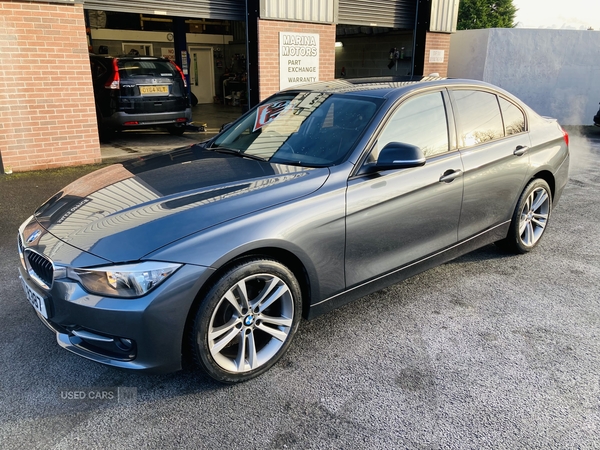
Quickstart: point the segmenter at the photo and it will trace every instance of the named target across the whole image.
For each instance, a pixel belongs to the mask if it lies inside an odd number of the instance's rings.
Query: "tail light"
[[[185,88],[187,88],[187,81],[185,76],[182,70],[177,64],[172,61],[170,61],[175,67],[180,74],[182,78],[184,85]]]
[[[569,144],[569,137],[568,132],[561,128],[563,133],[563,137],[568,148]]]
[[[112,78],[111,78],[106,82],[105,87],[107,89],[119,89],[120,87],[120,78],[118,65],[117,63],[117,59],[113,59],[113,73]]]

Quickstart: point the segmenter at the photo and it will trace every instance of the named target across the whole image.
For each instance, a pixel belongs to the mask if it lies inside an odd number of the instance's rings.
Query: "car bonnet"
[[[329,169],[300,167],[276,164],[208,151],[198,145],[169,153],[106,167],[79,179],[54,196],[38,209],[34,215],[37,223],[54,236],[73,247],[113,262],[136,260],[163,246],[209,227],[310,194],[322,186],[329,174]]]

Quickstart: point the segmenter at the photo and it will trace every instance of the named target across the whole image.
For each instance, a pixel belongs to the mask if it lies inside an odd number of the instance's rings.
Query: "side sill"
[[[494,227],[453,246],[397,269],[392,272],[370,280],[312,305],[311,305],[306,319],[310,320],[335,309],[357,299],[373,293],[437,266],[489,244],[505,238],[511,222],[507,221]]]

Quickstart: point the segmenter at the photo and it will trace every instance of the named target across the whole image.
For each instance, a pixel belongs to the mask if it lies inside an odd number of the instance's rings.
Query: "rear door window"
[[[458,118],[459,128],[459,145],[464,148],[470,147],[504,137],[504,126],[497,97],[496,95],[488,92],[472,90],[456,90],[452,92]]]

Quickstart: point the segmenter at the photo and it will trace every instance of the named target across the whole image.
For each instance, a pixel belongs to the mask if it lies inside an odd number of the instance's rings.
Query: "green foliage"
[[[459,8],[457,30],[491,28],[510,28],[514,27],[514,20],[517,10],[512,0],[460,0]]]

